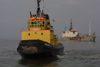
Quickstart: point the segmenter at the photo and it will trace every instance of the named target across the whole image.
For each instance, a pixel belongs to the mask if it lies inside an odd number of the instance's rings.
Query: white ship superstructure
[[[65,31],[62,33],[62,37],[76,37],[78,35],[78,31],[76,30],[67,30],[69,31]]]

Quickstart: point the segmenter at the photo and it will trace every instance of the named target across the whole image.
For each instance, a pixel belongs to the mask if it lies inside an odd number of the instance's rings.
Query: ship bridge
[[[46,15],[44,17],[37,17],[35,16],[35,17],[31,17],[31,18],[29,18],[29,20],[27,21],[27,24],[28,24],[28,30],[47,30],[50,29],[50,22],[49,22],[49,19],[46,18]],[[35,17],[36,17],[36,18]]]

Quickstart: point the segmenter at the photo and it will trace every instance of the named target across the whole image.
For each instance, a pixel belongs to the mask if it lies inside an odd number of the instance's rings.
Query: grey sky
[[[59,35],[59,39],[63,30],[64,31],[65,30],[65,26],[67,26],[67,29],[69,29],[71,17],[73,20],[73,28],[78,30],[79,32],[84,34],[88,33],[89,23],[91,20],[92,24],[92,32],[96,32],[96,35],[99,36],[100,36],[100,30],[99,32],[100,24],[100,0],[44,0],[45,2],[46,3],[41,2],[43,3],[40,3],[45,5],[45,13],[48,13],[50,17],[51,21],[51,23],[54,27],[55,34]],[[0,0],[0,39],[5,38],[3,39],[8,38],[15,38],[20,39],[21,35],[21,31],[22,29],[26,29],[27,27],[27,21],[29,17],[29,12],[31,9],[32,13],[35,13],[36,12],[36,8],[37,4],[36,5],[36,0]],[[52,19],[55,19],[56,22],[52,22]],[[41,6],[43,6],[42,4]]]

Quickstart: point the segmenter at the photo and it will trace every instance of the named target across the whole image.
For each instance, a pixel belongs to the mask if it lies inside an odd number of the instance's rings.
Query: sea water
[[[96,39],[96,42],[90,42],[70,41],[72,42],[65,41],[61,41],[61,42],[64,46],[64,54],[63,56],[59,56],[58,54],[57,58],[53,58],[37,59],[22,59],[18,52],[17,53],[17,48],[20,40],[12,39],[0,39],[0,67],[100,67],[100,39],[98,36]]]

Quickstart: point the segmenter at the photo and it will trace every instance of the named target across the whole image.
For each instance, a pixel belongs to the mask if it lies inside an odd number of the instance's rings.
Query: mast
[[[72,30],[73,29],[72,26],[72,18],[70,24],[70,29],[68,30]]]
[[[41,0],[37,0],[37,13],[39,16],[41,11],[40,10],[40,4]]]
[[[32,18],[32,14],[30,10],[30,18]]]
[[[65,32],[66,30],[66,25],[65,27]]]

